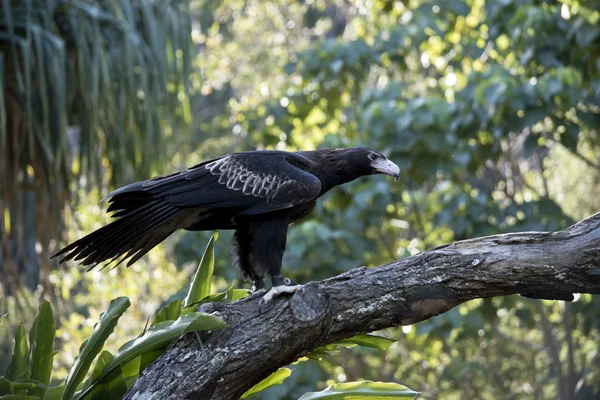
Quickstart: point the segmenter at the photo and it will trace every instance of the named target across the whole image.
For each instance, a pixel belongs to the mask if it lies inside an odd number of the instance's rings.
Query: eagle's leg
[[[253,286],[251,290],[253,292],[255,292],[261,290],[265,290],[265,286],[263,278],[253,279]]]
[[[251,292],[265,291],[265,286],[263,278],[252,266],[250,260],[250,256],[251,234],[249,229],[250,225],[242,225],[234,232],[233,239],[232,253],[234,262],[240,271],[243,279],[249,279],[253,281],[253,285]]]
[[[271,217],[267,219],[263,216],[259,218],[253,218],[248,225],[248,230],[250,239],[248,248],[249,252],[248,258],[251,263],[251,270],[257,275],[263,277],[270,276],[272,285],[270,289],[261,300],[261,304],[267,303],[277,296],[284,293],[294,293],[302,287],[290,280],[281,276],[281,270],[283,255],[285,250],[287,230],[289,222],[289,217],[286,212],[272,213]]]

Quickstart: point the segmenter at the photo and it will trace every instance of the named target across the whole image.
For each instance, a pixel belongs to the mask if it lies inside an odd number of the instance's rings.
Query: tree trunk
[[[531,297],[554,299],[572,299],[573,292],[600,294],[600,213],[562,231],[553,233],[533,232],[499,235],[457,242],[374,268],[361,267],[324,281],[307,283],[303,290],[290,297],[281,297],[266,306],[259,306],[260,293],[230,304],[214,303],[202,305],[199,310],[219,315],[227,324],[227,329],[201,334],[203,351],[192,334],[184,337],[169,347],[157,361],[147,368],[124,399],[234,399],[278,368],[291,363],[317,347],[359,334],[393,326],[414,324],[442,313],[468,300],[519,293]]]

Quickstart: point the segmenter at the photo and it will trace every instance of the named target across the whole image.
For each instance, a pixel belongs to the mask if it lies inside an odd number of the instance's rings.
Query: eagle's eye
[[[368,157],[371,161],[375,161],[377,159],[377,155],[373,153],[369,153]]]

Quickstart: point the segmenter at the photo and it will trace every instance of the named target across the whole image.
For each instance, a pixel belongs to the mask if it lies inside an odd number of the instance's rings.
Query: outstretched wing
[[[236,153],[203,163],[180,173],[144,182],[140,188],[154,198],[159,198],[174,206],[184,208],[196,207],[205,208],[240,208],[239,214],[251,215],[269,212],[288,208],[311,201],[317,198],[321,190],[321,184],[318,178],[301,168],[302,162],[293,158],[291,153],[262,151],[258,152]],[[118,197],[118,191],[113,194]]]

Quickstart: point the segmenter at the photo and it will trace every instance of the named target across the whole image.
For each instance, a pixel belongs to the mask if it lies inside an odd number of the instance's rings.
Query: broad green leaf
[[[62,385],[49,387],[44,394],[44,395],[41,400],[60,400],[63,394],[64,390],[64,384],[60,384]]]
[[[93,368],[91,377],[86,381],[84,388],[88,387],[90,382],[99,379],[106,365],[110,363],[115,357],[109,351],[105,350],[100,353]]]
[[[126,343],[122,346],[114,357],[104,368],[100,377],[92,380],[92,384],[81,394],[77,398],[85,397],[98,383],[103,381],[112,372],[145,353],[166,347],[173,340],[185,333],[202,330],[218,330],[226,327],[226,325],[220,318],[209,314],[196,312],[181,316],[175,321],[170,321],[162,322],[148,329],[144,335]]]
[[[145,368],[158,358],[160,355],[164,353],[165,349],[163,348],[144,353],[141,357],[139,368],[139,373],[141,374]]]
[[[50,382],[54,352],[53,346],[55,335],[55,329],[53,312],[50,303],[46,300],[42,300],[39,310],[39,314],[34,321],[29,335],[30,341],[30,371],[29,375],[30,379],[38,381],[47,386]],[[30,394],[36,395],[41,397],[44,393],[44,389],[40,388],[35,388],[30,390]]]
[[[117,324],[119,319],[131,304],[127,297],[118,297],[110,302],[107,311],[101,314],[99,322],[95,324],[94,328],[88,340],[85,341],[81,347],[79,354],[65,382],[64,392],[62,398],[63,400],[70,399],[75,392],[77,387],[85,378],[93,361],[101,351],[106,341],[113,331]]]
[[[210,295],[211,284],[214,268],[214,244],[220,234],[218,232],[214,232],[206,248],[195,274],[184,302],[184,308],[189,306],[194,303],[199,301]]]
[[[27,377],[29,366],[29,349],[28,347],[26,331],[23,323],[21,323],[17,329],[15,335],[13,352],[11,362],[7,371],[7,379],[13,381]]]
[[[233,302],[242,298],[244,298],[248,296],[249,295],[248,290],[244,289],[236,289],[232,286],[227,290],[226,295],[225,303],[226,302]]]
[[[152,322],[151,327],[161,322],[168,321],[172,321],[177,319],[181,315],[182,307],[182,300],[175,300],[163,307],[157,314]]]
[[[121,366],[121,370],[123,375],[126,380],[132,377],[139,376],[140,371],[141,357],[139,356],[132,360],[122,365]],[[160,349],[163,350],[165,349]]]
[[[103,383],[94,388],[89,399],[91,400],[95,400],[120,399],[127,391],[127,386],[125,378],[123,374],[121,373],[120,368],[117,368],[107,377]]]
[[[27,395],[7,394],[9,395],[0,396],[0,400],[37,400],[42,399],[38,396]]]
[[[119,398],[126,392],[127,388],[125,382],[125,378],[122,372],[121,368],[117,368],[105,378],[103,382],[94,387],[88,399],[93,400],[101,400],[106,399]],[[105,350],[100,353],[93,368],[91,377],[86,382],[83,389],[87,389],[92,381],[96,380],[102,376],[102,372],[107,364],[109,364],[114,358],[110,352]],[[79,398],[82,392],[76,392],[74,398]]]
[[[354,344],[367,347],[374,348],[382,350],[387,350],[396,340],[373,334],[362,334],[337,342],[340,344]]]
[[[280,384],[292,374],[292,370],[288,368],[280,368],[268,377],[258,383],[245,392],[240,398],[245,398],[263,391],[268,388],[272,386]]]
[[[312,400],[317,399],[340,400],[346,399],[367,400],[379,400],[383,398],[390,399],[414,399],[418,393],[400,384],[388,382],[383,382],[364,381],[360,382],[352,382],[335,384],[319,392],[307,392],[299,400]]]

